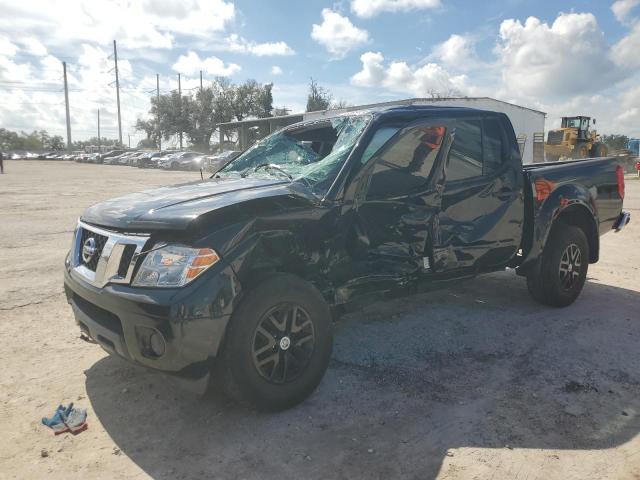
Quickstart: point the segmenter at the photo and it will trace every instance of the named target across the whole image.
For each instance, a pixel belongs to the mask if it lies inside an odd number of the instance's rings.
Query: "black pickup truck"
[[[630,215],[623,211],[624,172],[612,157],[523,167],[513,128],[505,114],[462,108],[408,106],[364,111],[296,124],[263,139],[207,180],[131,194],[90,207],[80,217],[65,265],[64,288],[80,328],[109,352],[148,367],[190,379],[203,379],[245,402],[266,410],[286,409],[307,397],[318,385],[327,367],[332,349],[332,322],[349,306],[445,285],[451,281],[511,267],[526,278],[532,297],[544,304],[560,307],[573,303],[583,287],[589,263],[598,262],[601,234],[625,227]]]

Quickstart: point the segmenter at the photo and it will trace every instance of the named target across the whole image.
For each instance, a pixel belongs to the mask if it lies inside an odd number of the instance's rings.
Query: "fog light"
[[[150,348],[154,355],[159,357],[164,355],[166,348],[164,338],[159,332],[155,331],[151,334],[150,339]]]
[[[148,358],[157,358],[163,356],[166,351],[166,343],[163,335],[157,329],[150,327],[137,326],[136,329],[141,354]]]

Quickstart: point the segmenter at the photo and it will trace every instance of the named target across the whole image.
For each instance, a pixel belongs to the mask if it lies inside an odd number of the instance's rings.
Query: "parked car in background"
[[[105,164],[118,165],[129,165],[130,159],[132,156],[137,154],[139,152],[132,151],[128,151],[112,157],[110,157],[105,159],[104,162]]]
[[[243,152],[235,150],[228,150],[217,154],[207,156],[204,164],[204,168],[211,173],[215,173],[229,163]]]
[[[73,152],[72,153],[72,160],[77,161],[75,162],[80,162],[87,157],[87,153],[83,151],[75,151]]]
[[[103,164],[108,165],[113,165],[117,164],[119,159],[123,156],[127,154],[125,153],[121,153],[121,154],[110,156],[103,159]]]
[[[138,167],[143,168],[158,168],[158,163],[161,159],[173,154],[178,153],[174,150],[167,150],[159,152],[149,152],[149,154],[138,159]]]
[[[182,152],[178,152],[161,159],[158,163],[159,168],[175,170],[199,170],[201,163],[195,159],[202,156],[202,154],[197,152],[184,151]]]
[[[122,154],[126,151],[121,149],[119,150],[112,150],[108,152],[102,154],[98,154],[96,158],[96,163],[104,163],[105,160],[109,158],[117,156]]]
[[[143,152],[137,152],[129,158],[129,166],[137,167],[139,162],[141,158],[145,158],[149,152]]]
[[[130,160],[133,156],[137,154],[137,152],[127,152],[116,158],[117,159],[116,164],[121,165],[128,165],[130,164]]]
[[[137,167],[140,168],[149,168],[153,167],[154,162],[151,160],[159,158],[162,154],[162,152],[155,151],[151,152],[146,152],[138,158]]]

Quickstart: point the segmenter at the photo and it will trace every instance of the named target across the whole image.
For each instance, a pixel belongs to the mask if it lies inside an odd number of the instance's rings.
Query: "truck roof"
[[[471,116],[479,114],[499,114],[503,115],[503,113],[489,110],[466,107],[449,106],[419,105],[412,104],[408,105],[399,105],[377,106],[344,112],[337,112],[332,116],[330,110],[325,116],[304,120],[302,123],[318,121],[324,119],[365,114],[369,113],[378,117],[410,115],[408,116],[435,115],[440,114],[450,116]]]

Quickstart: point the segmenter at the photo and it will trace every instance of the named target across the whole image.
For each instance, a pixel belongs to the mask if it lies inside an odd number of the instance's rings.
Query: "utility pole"
[[[98,109],[97,116],[98,136],[98,153],[101,153],[101,141],[100,122],[100,109]]]
[[[200,71],[200,90],[201,94],[203,90],[203,73],[201,69]]]
[[[179,113],[180,123],[182,119],[182,112],[181,108],[182,104],[181,91],[181,76],[179,72],[178,75],[178,81],[179,103]],[[183,146],[183,133],[181,129],[179,135],[180,150],[182,150]]]
[[[157,98],[156,113],[157,132],[158,138],[158,149],[160,152],[162,151],[161,144],[160,119],[159,106],[159,99],[160,95],[159,86],[159,74],[156,75],[157,82],[156,97]]]
[[[70,116],[69,103],[68,90],[67,75],[66,62],[62,62],[63,64],[64,88],[65,97],[66,119],[67,141],[67,149],[70,153],[71,149],[71,137]]]
[[[131,146],[131,136],[132,135],[128,134],[128,147],[130,150]]]
[[[115,72],[116,83],[117,103],[118,126],[119,138],[119,144],[122,145],[122,139],[121,116],[120,104],[119,85],[119,79],[118,68],[117,51],[116,42],[114,39],[113,44],[114,50]]]

